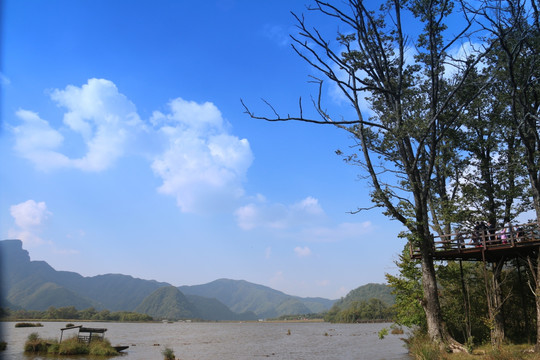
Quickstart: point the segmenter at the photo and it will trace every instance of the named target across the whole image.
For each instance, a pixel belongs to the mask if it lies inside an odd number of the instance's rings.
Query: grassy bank
[[[471,353],[451,353],[440,348],[434,344],[424,335],[415,334],[407,340],[407,345],[412,356],[417,360],[540,360],[540,354],[530,352],[534,345],[529,344],[522,344],[518,345],[512,344],[505,344],[498,348],[494,348],[489,344],[469,349]]]

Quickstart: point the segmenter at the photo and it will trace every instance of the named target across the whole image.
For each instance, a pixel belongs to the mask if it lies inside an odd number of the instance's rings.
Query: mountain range
[[[216,321],[221,320],[254,320],[262,318],[273,318],[283,315],[317,313],[328,311],[336,301],[322,298],[305,298],[289,295],[262,285],[255,284],[242,280],[221,279],[202,285],[176,287],[168,283],[135,278],[129,275],[109,274],[87,277],[74,272],[56,270],[44,261],[31,261],[28,251],[24,250],[20,240],[2,240],[0,244],[0,288],[1,292],[0,305],[11,309],[46,310],[51,306],[56,308],[72,306],[80,310],[92,307],[98,310],[123,311],[133,311],[150,315],[156,319],[199,319]]]

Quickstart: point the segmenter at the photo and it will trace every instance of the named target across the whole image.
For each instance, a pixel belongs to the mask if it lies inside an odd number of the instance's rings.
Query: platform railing
[[[514,247],[522,245],[532,244],[540,242],[540,231],[537,223],[527,223],[525,224],[511,225],[505,228],[482,229],[461,231],[454,233],[434,236],[433,249],[433,253],[442,252],[461,252],[472,249],[485,250],[503,247]],[[410,251],[411,257],[420,257],[420,249],[412,244],[410,244]]]

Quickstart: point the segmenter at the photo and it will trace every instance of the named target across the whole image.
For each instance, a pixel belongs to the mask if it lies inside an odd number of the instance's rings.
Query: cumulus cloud
[[[163,182],[159,189],[161,193],[175,196],[179,207],[185,212],[205,212],[226,207],[244,195],[242,183],[245,179],[246,173],[253,160],[251,149],[247,139],[241,139],[229,133],[228,129],[229,125],[223,118],[220,112],[214,104],[208,102],[201,104],[178,98],[169,103],[170,113],[166,114],[159,112],[154,113],[152,121],[166,141],[167,147],[161,155],[156,156],[152,163],[152,168],[155,174],[161,178]]]
[[[15,148],[21,156],[31,161],[41,170],[49,170],[64,167],[75,168],[86,171],[101,171],[111,167],[118,158],[122,156],[129,140],[142,125],[133,103],[119,92],[115,84],[108,80],[102,79],[89,79],[87,83],[80,87],[69,85],[63,90],[54,90],[50,93],[51,99],[66,111],[63,117],[63,123],[67,126],[68,134],[80,136],[85,149],[85,154],[79,158],[70,157],[61,151],[65,138],[59,130],[52,128],[49,122],[39,117],[37,113],[26,110],[19,110],[16,114],[23,124],[13,128],[16,139]]]
[[[311,251],[309,247],[305,246],[306,247],[302,247],[298,246],[294,248],[294,251],[298,257],[307,257],[311,255]]]
[[[143,153],[151,162],[151,170],[163,181],[157,191],[176,198],[178,206],[185,212],[204,212],[234,208],[236,201],[244,195],[243,183],[253,158],[248,140],[239,138],[230,133],[230,126],[216,106],[210,102],[198,103],[178,98],[168,102],[169,113],[155,111],[147,124],[140,119],[135,106],[111,81],[104,79],[90,79],[82,86],[69,85],[64,89],[50,91],[50,97],[60,108],[64,109],[63,126],[55,128],[36,112],[22,109],[15,113],[21,122],[12,128],[15,136],[15,150],[24,158],[28,159],[40,170],[50,171],[62,168],[70,168],[97,173],[109,169],[123,156]],[[82,157],[73,155],[83,153]]]
[[[27,200],[25,202],[10,206],[10,213],[14,220],[18,228],[16,229],[12,229],[8,232],[10,237],[19,239],[28,245],[36,245],[45,242],[40,238],[39,233],[40,227],[48,217],[52,215],[47,209],[45,202],[37,202],[33,200]]]

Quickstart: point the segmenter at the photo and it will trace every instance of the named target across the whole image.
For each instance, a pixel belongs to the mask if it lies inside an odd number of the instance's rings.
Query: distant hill
[[[135,312],[151,315],[155,319],[168,319],[172,320],[201,318],[201,316],[194,305],[174,286],[166,286],[158,289],[144,299],[142,303],[135,308]]]
[[[110,274],[91,277],[84,277],[74,272],[58,271],[54,269],[44,261],[31,261],[28,252],[22,249],[22,242],[18,240],[5,240],[0,242],[0,249],[2,268],[2,293],[5,298],[2,303],[6,300],[15,305],[30,310],[45,310],[51,306],[57,307],[74,306],[80,310],[91,306],[97,309],[105,309],[113,311],[133,311],[147,296],[160,287],[169,286],[171,284],[149,280],[137,279],[126,275]]]
[[[224,304],[216,299],[212,299],[195,295],[186,295],[187,299],[194,304],[203,320],[216,321],[228,320],[243,321],[250,321],[257,320],[258,316],[252,312],[236,313],[232,311]]]
[[[256,314],[261,318],[274,318],[283,315],[299,314],[318,313],[329,309],[335,301],[319,298],[302,298],[288,295],[284,293],[262,285],[255,284],[242,280],[220,279],[203,285],[185,286],[178,287],[185,295],[196,295],[211,298],[215,298],[226,305],[233,311],[237,313],[252,312]]]
[[[337,301],[334,305],[342,309],[345,309],[351,306],[354,301],[368,301],[374,298],[380,300],[389,306],[393,305],[395,302],[395,298],[393,294],[391,294],[391,289],[388,285],[382,284],[370,283],[359,287],[351,291],[343,298]]]
[[[15,309],[38,310],[46,310],[50,307],[60,308],[70,306],[82,310],[92,307],[97,310],[124,311],[141,311],[152,316],[168,318],[185,318],[191,316],[206,320],[253,320],[259,318],[270,318],[286,315],[318,313],[328,310],[335,301],[321,298],[303,298],[292,296],[265,286],[255,284],[240,280],[221,279],[204,285],[182,286],[173,291],[169,283],[134,278],[128,275],[112,274],[84,277],[74,272],[57,271],[44,261],[31,261],[28,251],[24,250],[20,240],[0,240],[0,269],[1,281],[0,306]]]

